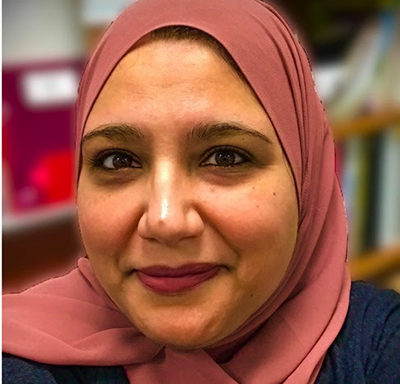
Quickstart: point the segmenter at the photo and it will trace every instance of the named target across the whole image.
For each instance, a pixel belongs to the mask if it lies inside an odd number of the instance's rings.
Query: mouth
[[[162,266],[155,266],[138,270],[136,270],[136,274],[144,286],[161,294],[175,294],[191,290],[208,280],[214,277],[222,267],[220,265],[210,264],[189,264],[178,268],[174,268]]]

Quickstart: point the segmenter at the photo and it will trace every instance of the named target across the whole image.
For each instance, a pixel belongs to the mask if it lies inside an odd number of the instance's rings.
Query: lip
[[[155,266],[141,269],[136,271],[136,273],[140,281],[148,288],[162,294],[174,294],[184,292],[192,289],[215,276],[219,271],[221,267],[220,265],[210,264],[190,264],[175,268],[160,266]]]

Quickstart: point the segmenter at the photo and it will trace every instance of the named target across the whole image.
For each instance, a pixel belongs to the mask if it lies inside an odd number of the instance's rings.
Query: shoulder
[[[400,383],[400,294],[390,290],[381,290],[362,282],[356,282],[352,284],[349,310],[344,324],[341,331],[329,350],[327,354],[317,382],[325,383],[329,382],[336,383],[354,382],[361,383]]]
[[[76,384],[80,383],[91,384],[119,384],[128,383],[128,380],[122,367],[94,367],[72,366],[55,366],[36,362],[28,360],[11,355],[3,354],[2,365],[2,383],[7,384],[24,384],[28,383],[33,384]]]
[[[9,384],[13,383],[18,384],[29,383],[33,384],[48,383],[50,384],[57,383],[54,378],[50,371],[47,369],[45,365],[23,359],[10,355],[4,354],[2,358],[2,383]]]

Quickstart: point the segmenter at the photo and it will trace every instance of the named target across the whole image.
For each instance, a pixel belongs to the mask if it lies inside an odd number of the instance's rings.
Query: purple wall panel
[[[40,173],[50,183],[57,182],[54,173],[45,175],[47,171],[43,169],[43,162],[50,161],[53,155],[72,153],[73,149],[73,126],[74,104],[71,100],[61,105],[42,104],[39,108],[28,104],[22,86],[23,78],[27,73],[53,71],[59,69],[73,69],[79,77],[83,64],[79,62],[61,62],[63,63],[41,64],[12,67],[3,67],[3,149],[10,175],[8,180],[13,209],[18,212],[34,209],[53,202],[57,197],[50,198],[35,181],[40,180]],[[73,176],[68,162],[63,162],[67,165],[59,170],[59,174],[63,174],[64,179],[68,178],[72,180]],[[65,194],[60,199],[66,199]],[[42,169],[38,168],[42,163]]]

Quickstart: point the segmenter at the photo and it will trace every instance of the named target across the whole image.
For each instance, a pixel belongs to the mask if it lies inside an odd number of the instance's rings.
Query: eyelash
[[[241,166],[251,161],[252,157],[246,152],[235,147],[229,146],[219,146],[210,149],[203,158],[206,159],[201,162],[202,166],[207,166],[221,168],[226,168],[231,169],[235,167]],[[212,156],[216,155],[222,152],[232,154],[236,157],[238,156],[241,158],[239,162],[235,162],[234,164],[230,165],[206,164],[205,164]]]
[[[137,161],[131,153],[127,151],[119,149],[113,149],[107,151],[101,152],[94,157],[91,161],[92,166],[96,169],[99,169],[110,172],[115,172],[121,169],[126,168],[131,168],[138,169],[142,168],[141,164]],[[129,166],[117,168],[105,167],[104,162],[108,159],[106,158],[111,158],[118,155],[125,158],[130,160],[132,164],[134,162],[138,164],[138,166]]]
[[[252,159],[251,155],[246,152],[235,147],[227,146],[219,146],[210,149],[203,157],[203,159],[200,164],[202,166],[209,167],[213,167],[225,169],[230,169],[241,166],[251,161]],[[108,172],[115,172],[127,168],[139,169],[143,167],[141,165],[131,153],[120,149],[113,149],[97,154],[91,161],[92,166],[96,169],[101,169]],[[118,155],[127,159],[132,163],[137,163],[139,166],[122,166],[119,168],[106,167],[104,163],[107,159]],[[210,163],[211,157],[223,152],[234,156],[234,163],[230,165],[218,165],[215,158],[214,163]],[[237,157],[240,157],[239,161],[237,161]]]

